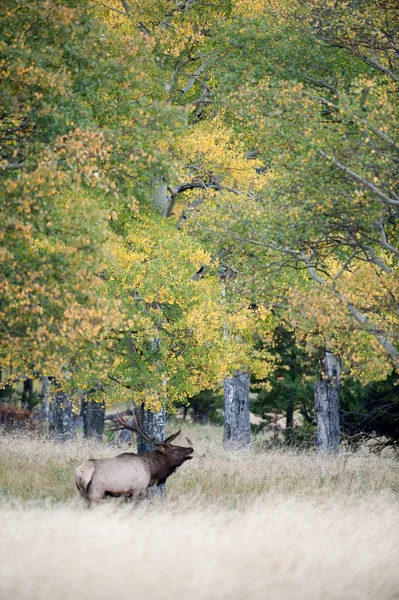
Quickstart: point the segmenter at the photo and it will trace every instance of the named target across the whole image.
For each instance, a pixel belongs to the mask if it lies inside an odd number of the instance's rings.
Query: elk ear
[[[165,444],[156,444],[155,448],[157,449],[155,450],[162,454],[165,454],[166,452],[166,448]]]

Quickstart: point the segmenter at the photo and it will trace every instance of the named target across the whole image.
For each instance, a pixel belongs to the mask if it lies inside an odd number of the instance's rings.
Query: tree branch
[[[189,75],[190,78],[187,84],[180,90],[182,94],[183,94],[187,93],[192,86],[197,80],[200,74],[204,71],[207,61],[205,60],[197,69],[192,75]]]
[[[14,170],[22,168],[24,166],[24,162],[23,161],[21,162],[16,162],[10,163],[4,167],[3,168],[2,170],[6,171],[7,170]]]
[[[130,17],[129,13],[115,8],[110,6],[103,3],[102,6],[107,9],[118,13],[123,15],[129,18],[131,18]]]
[[[395,247],[388,243],[385,230],[383,226],[383,225],[381,220],[376,223],[381,233],[380,242],[382,246],[383,247],[388,250],[399,256],[399,250]]]
[[[327,159],[333,162],[333,164],[348,175],[353,179],[357,181],[367,188],[379,197],[385,203],[394,206],[399,206],[399,201],[394,200],[388,196],[380,190],[373,184],[369,182],[341,163],[333,157],[328,155],[323,151],[319,148],[319,153],[322,157]]]
[[[110,380],[128,389],[133,389],[133,386],[132,386],[125,384],[116,378],[108,374],[109,375],[107,375]]]
[[[399,352],[397,349],[368,318],[365,314],[359,311],[343,294],[339,292],[332,286],[328,286],[334,295],[342,302],[346,305],[351,315],[360,323],[364,326],[366,331],[374,336],[382,346],[391,358],[396,368],[399,369]],[[310,274],[315,281],[322,285],[328,285],[326,281],[317,274],[313,266],[309,262],[308,258],[301,252],[302,259],[307,266]]]

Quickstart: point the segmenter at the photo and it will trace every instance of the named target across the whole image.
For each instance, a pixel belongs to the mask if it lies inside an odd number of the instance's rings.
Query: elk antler
[[[181,432],[180,428],[178,431],[171,435],[167,438],[166,438],[164,443],[167,444],[169,444],[177,438]]]
[[[132,410],[133,421],[133,425],[131,426],[126,423],[123,419],[119,412],[117,414],[117,418],[122,427],[115,429],[116,430],[127,429],[139,434],[144,440],[155,445],[164,444],[170,444],[173,440],[177,438],[181,431],[180,429],[176,432],[166,438],[164,442],[161,441],[154,438],[150,438],[144,431],[140,421],[136,414]]]
[[[136,414],[132,411],[133,422],[132,426],[128,425],[123,419],[119,412],[117,414],[117,418],[122,427],[114,429],[116,430],[127,429],[132,431],[138,434],[146,441],[155,445],[164,443],[154,438],[151,438],[145,433],[139,420]]]

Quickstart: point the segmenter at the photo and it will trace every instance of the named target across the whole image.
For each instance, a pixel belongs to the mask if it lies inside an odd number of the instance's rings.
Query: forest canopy
[[[110,403],[127,395],[155,410],[183,402],[239,370],[250,371],[267,391],[276,377],[281,328],[289,332],[291,343],[316,361],[326,349],[341,357],[346,374],[363,385],[384,380],[399,368],[398,238],[398,10],[395,2],[356,0],[346,2],[249,0],[118,2],[11,0],[1,18],[0,47],[1,78],[0,113],[2,221],[1,240],[0,358],[16,376],[52,376],[71,389],[95,389]]]

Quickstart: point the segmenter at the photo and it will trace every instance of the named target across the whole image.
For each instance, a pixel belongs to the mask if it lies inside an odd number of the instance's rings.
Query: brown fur
[[[156,449],[151,453],[140,455],[132,453],[123,453],[112,459],[92,459],[81,464],[75,471],[75,481],[80,494],[89,506],[99,503],[102,498],[112,496],[125,496],[133,500],[143,497],[148,487],[155,484],[162,484],[180,466],[187,460],[192,459],[193,448],[175,446],[171,444],[157,444]]]

